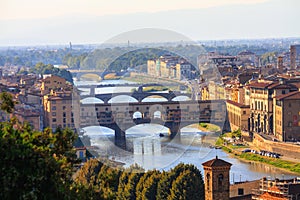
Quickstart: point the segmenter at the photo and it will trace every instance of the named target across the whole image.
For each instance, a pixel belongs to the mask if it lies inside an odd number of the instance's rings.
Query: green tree
[[[13,99],[12,95],[6,92],[2,92],[1,94],[0,92],[0,109],[6,112],[7,113],[12,113],[15,105]]]
[[[183,171],[172,184],[171,193],[168,197],[168,200],[204,200],[204,195],[203,182],[202,177],[187,169],[188,170]]]
[[[13,117],[10,122],[4,122],[0,123],[0,152],[2,156],[0,164],[0,174],[1,178],[0,183],[0,199],[74,199],[78,193],[71,188],[74,165],[77,161],[74,159],[75,153],[72,147],[58,142],[60,135],[54,133],[54,135],[50,129],[45,129],[43,132],[33,131],[28,123],[21,124]],[[64,139],[71,141],[73,137]]]

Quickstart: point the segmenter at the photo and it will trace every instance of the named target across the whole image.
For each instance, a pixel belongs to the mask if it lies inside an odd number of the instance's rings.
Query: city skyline
[[[134,0],[124,2],[114,1],[110,3],[101,1],[91,1],[87,4],[79,1],[66,1],[62,2],[58,1],[44,1],[41,3],[33,0],[27,1],[25,5],[16,1],[6,1],[2,2],[0,18],[0,24],[3,30],[0,36],[0,42],[1,46],[10,45],[39,45],[64,44],[70,42],[79,44],[96,43],[101,43],[120,33],[137,29],[146,28],[168,29],[185,35],[193,40],[249,39],[266,38],[295,37],[299,36],[300,28],[295,25],[295,21],[300,15],[297,11],[300,3],[294,0],[285,1],[277,0],[264,0],[246,1],[234,0],[220,1],[216,0],[212,1],[203,1],[197,2],[189,1],[184,4],[179,1],[171,2],[167,1],[161,2],[156,1],[149,3],[139,3]]]

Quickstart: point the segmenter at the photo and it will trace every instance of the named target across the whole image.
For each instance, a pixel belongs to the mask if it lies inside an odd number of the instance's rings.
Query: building
[[[292,69],[296,69],[298,65],[299,67],[300,65],[300,45],[291,45],[290,48],[290,68]]]
[[[229,172],[232,164],[220,159],[216,156],[216,158],[203,163],[202,164],[204,169],[205,189],[205,199],[208,200],[229,200],[230,196],[230,181]]]
[[[63,78],[58,76],[52,75],[47,75],[43,80],[42,78],[41,88],[40,86],[41,93],[42,95],[49,94],[51,90],[56,90],[58,89],[71,87],[73,86],[69,83]]]
[[[260,181],[260,188],[258,189],[254,189],[253,192],[252,199],[255,200],[296,200],[300,199],[300,180],[296,178],[295,179],[283,180],[276,179],[274,180],[269,180],[266,178],[262,178]]]
[[[226,103],[227,107],[227,111],[230,124],[231,128],[231,130],[238,130],[236,129],[244,130],[248,130],[249,126],[249,124],[250,106],[248,105],[244,105],[237,102],[231,101],[232,100],[227,100]]]
[[[32,108],[24,107],[17,106],[13,114],[18,120],[21,123],[28,122],[29,124],[32,128],[34,130],[40,131],[41,129],[41,114],[40,110]]]
[[[259,80],[251,82],[248,86],[250,89],[250,131],[266,133],[273,133],[273,98],[276,96],[298,90],[296,86],[292,84],[286,84],[283,80],[277,81],[271,81],[260,79]]]
[[[294,91],[296,92],[291,92],[287,94],[283,94],[275,97],[274,100],[274,133],[277,139],[281,141],[296,141],[294,140],[300,141],[300,91]]]
[[[67,127],[73,130],[78,130],[79,122],[79,117],[80,113],[79,108],[79,100],[76,98],[72,98],[72,91],[68,90],[63,90],[55,91],[51,90],[50,94],[46,95],[43,96],[44,119],[44,123],[45,127],[49,127],[53,130],[54,130],[58,127],[67,128]]]
[[[230,185],[230,200],[251,200],[252,198],[252,193],[254,189],[259,189],[260,184],[260,180],[256,180],[252,181],[236,182]]]
[[[159,59],[153,60],[148,60],[147,63],[147,73],[152,76],[160,77],[165,78],[170,78],[179,80],[188,79],[192,79],[196,78],[197,73],[193,65],[187,62],[187,60],[177,56],[165,55],[163,57],[162,55]]]

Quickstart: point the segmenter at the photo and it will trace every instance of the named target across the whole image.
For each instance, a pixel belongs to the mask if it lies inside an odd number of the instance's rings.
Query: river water
[[[84,128],[85,132],[91,139],[91,145],[94,146],[98,154],[123,163],[127,167],[135,163],[141,166],[146,170],[150,169],[167,170],[182,162],[196,165],[203,173],[202,163],[217,156],[222,159],[232,164],[230,175],[231,182],[248,181],[259,179],[263,177],[272,178],[293,178],[297,175],[269,166],[260,163],[246,162],[235,158],[219,149],[212,149],[206,144],[212,143],[218,138],[211,133],[205,133],[191,126],[181,129],[181,133],[171,140],[167,137],[161,137],[160,133],[167,135],[168,129],[160,125],[148,124],[142,124],[126,130],[126,142],[120,146],[114,142],[114,131],[105,127],[93,126]],[[96,93],[105,93],[115,91],[130,92],[133,88],[131,87],[121,87],[117,88],[97,88]],[[114,84],[131,83],[123,80],[105,80],[97,84]],[[80,85],[96,84],[95,82],[86,82],[80,81],[75,83],[80,89]],[[92,100],[90,99],[81,101],[87,103],[99,102],[99,100]],[[160,99],[148,97],[144,101],[157,101]],[[115,97],[117,99],[112,99],[112,103],[124,100],[124,97],[119,99]],[[88,89],[84,90],[83,94],[88,93]],[[133,99],[127,98],[126,101],[134,101]],[[186,100],[181,99],[176,100]]]

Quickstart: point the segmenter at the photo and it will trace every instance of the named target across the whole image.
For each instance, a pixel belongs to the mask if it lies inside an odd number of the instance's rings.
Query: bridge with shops
[[[215,124],[219,126],[222,131],[230,131],[230,126],[228,121],[225,101],[220,100],[198,101],[188,100],[190,101],[176,101],[154,102],[142,102],[141,99],[147,97],[146,93],[136,97],[134,93],[130,96],[140,100],[138,102],[116,103],[108,103],[107,99],[105,100],[107,94],[98,95],[97,98],[104,99],[104,103],[81,104],[81,110],[80,115],[81,119],[80,123],[82,128],[90,126],[100,126],[109,128],[115,130],[115,139],[120,139],[125,138],[125,132],[130,128],[140,124],[159,124],[168,128],[171,137],[174,137],[180,130],[182,128],[192,124],[197,124],[202,122]],[[168,99],[170,99],[174,94],[164,93],[169,95]]]

